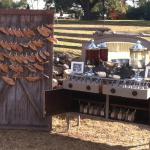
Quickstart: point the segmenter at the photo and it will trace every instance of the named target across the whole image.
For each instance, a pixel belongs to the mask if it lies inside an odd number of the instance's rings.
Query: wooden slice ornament
[[[24,36],[23,30],[22,32],[20,28],[17,29],[13,29],[14,35],[19,38],[21,37],[25,37]]]
[[[0,61],[4,61],[5,59],[3,53],[0,52]]]
[[[35,56],[36,60],[40,63],[44,62],[43,61],[40,57],[38,53],[36,53]]]
[[[9,35],[13,36],[14,34],[11,28],[9,28],[8,31]]]
[[[53,37],[49,36],[51,37],[46,38],[48,42],[49,40],[50,43],[57,44],[58,40],[54,37]]]
[[[10,69],[18,74],[23,73],[23,67],[18,65],[10,65],[9,67]]]
[[[36,69],[40,71],[44,71],[44,67],[43,66],[36,63],[36,64],[33,65]]]
[[[5,41],[6,49],[10,51],[11,51],[11,47],[10,43],[6,42]]]
[[[20,47],[21,46],[24,48],[28,48],[29,46],[29,44],[27,42],[26,44],[20,43]]]
[[[19,38],[20,36],[20,34],[16,28],[14,30],[15,36]]]
[[[33,65],[28,65],[26,66],[25,66],[30,72],[35,73],[37,72],[35,68],[36,67],[31,66]]]
[[[11,49],[11,47],[9,43],[5,41],[1,40],[3,41],[0,41],[0,46],[4,49],[6,49],[10,51]]]
[[[0,40],[0,46],[2,49],[2,44]]]
[[[29,63],[27,57],[26,59],[26,55],[25,57],[22,53],[22,55],[20,55],[20,59],[21,58],[23,63],[26,64],[28,64]]]
[[[20,38],[21,36],[21,34],[19,30],[17,29],[16,28],[17,37]]]
[[[8,73],[9,71],[8,65],[6,64],[2,64],[1,62],[0,66],[0,70],[4,73]]]
[[[16,63],[17,62],[16,58],[17,60],[17,54],[14,55],[13,53],[13,56],[14,62],[11,63]]]
[[[16,66],[12,65],[9,66],[9,67],[12,71],[17,72],[16,70]]]
[[[20,37],[24,37],[24,35],[20,28],[19,27],[18,32]]]
[[[12,50],[16,50],[16,44],[15,44],[11,42],[10,41],[10,46]]]
[[[2,80],[6,83],[11,86],[14,86],[15,85],[15,81],[13,79],[6,76],[2,76]]]
[[[30,41],[29,43],[29,47],[34,51],[37,51],[37,47]]]
[[[19,33],[16,28],[13,30],[15,36],[18,37],[20,37]]]
[[[31,55],[28,55],[28,61],[32,63],[36,62],[36,59],[34,55],[33,56],[33,52]]]
[[[5,42],[2,40],[1,42],[0,40],[1,46],[3,49],[6,49],[6,45],[7,46]]]
[[[34,31],[28,28],[27,30],[28,34],[32,37],[32,36],[36,36],[35,35]]]
[[[45,50],[44,52],[43,50],[43,54],[48,57],[50,56],[50,53],[49,52]]]
[[[11,28],[11,32],[12,36],[15,36],[15,28]]]
[[[8,31],[3,27],[0,27],[0,32],[6,35],[9,35]]]
[[[15,58],[16,56],[16,62],[18,62],[20,64],[24,63],[23,62],[22,57],[16,54]]]
[[[46,24],[46,28],[47,27],[51,29],[55,28],[54,27],[54,25],[52,24]]]
[[[27,52],[24,56],[24,60],[26,61],[25,64],[28,64],[29,62],[29,58]]]
[[[40,40],[33,40],[32,42],[37,48],[41,48],[44,44],[44,42]]]
[[[16,45],[16,49],[18,52],[22,52],[23,50],[23,49],[17,42]]]
[[[19,65],[15,67],[17,67],[17,72],[19,73],[23,73],[23,71],[24,71],[22,66]]]
[[[48,36],[52,35],[52,31],[46,27],[45,27],[42,25],[41,27],[37,27],[37,31],[40,32],[38,33],[44,37],[50,37]]]
[[[44,55],[42,51],[40,51],[39,54],[40,57],[45,60],[47,59],[45,55]]]
[[[10,53],[9,56],[9,60],[13,62],[17,61],[16,60],[16,57]]]
[[[17,42],[13,43],[11,41],[10,45],[12,49],[13,50],[18,52],[22,52],[23,50],[23,49]]]
[[[34,82],[40,80],[40,77],[25,77],[26,80],[30,82]]]
[[[9,59],[9,55],[7,53],[1,52],[4,57],[4,58]]]
[[[28,31],[28,30],[24,28],[23,31],[22,31],[25,37],[31,38],[32,36]]]

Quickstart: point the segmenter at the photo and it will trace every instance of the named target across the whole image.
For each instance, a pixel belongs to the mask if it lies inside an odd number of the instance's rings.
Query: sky
[[[30,5],[31,9],[43,9],[45,6],[45,2],[42,0],[27,0],[28,4]],[[21,0],[19,0],[12,0],[16,2],[19,1]]]
[[[133,2],[131,0],[127,0],[127,3],[132,6],[133,6]]]
[[[27,1],[31,8],[36,9],[43,9],[45,5],[45,2],[42,0],[27,0]]]

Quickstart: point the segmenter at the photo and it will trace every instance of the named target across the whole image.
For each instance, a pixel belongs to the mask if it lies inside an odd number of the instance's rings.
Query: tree
[[[75,0],[44,0],[46,3],[46,8],[50,7],[54,4],[52,3],[55,3],[56,11],[58,12],[62,10],[64,11],[68,11],[68,10],[72,5],[74,1]]]
[[[12,0],[3,0],[5,1],[1,1],[0,4],[0,8],[26,8],[27,4],[27,0],[21,0],[17,2],[15,2]]]
[[[125,14],[127,9],[127,7],[125,1],[121,0],[123,1],[117,0],[107,0],[105,3],[106,10],[107,16],[111,18],[111,14],[113,13],[120,14]]]
[[[99,16],[100,12],[104,11],[103,10],[102,6],[102,2],[99,1],[101,0],[86,0],[88,1],[84,0],[76,0],[75,2],[80,5],[81,5],[82,8],[84,12],[84,16],[83,19],[97,19]]]
[[[27,6],[27,0],[21,0],[18,2],[13,2],[12,5],[13,8],[26,8]]]
[[[148,2],[147,2],[140,7],[143,11],[144,12],[143,16],[145,17],[142,17],[146,20],[150,20],[150,1]]]
[[[82,8],[84,13],[84,17],[82,18],[87,19],[97,19],[101,13],[102,14],[107,13],[111,11],[112,10],[117,10],[118,12],[122,12],[122,10],[125,11],[125,6],[124,4],[125,0],[44,0],[46,1],[46,5],[50,5],[54,2],[55,2],[56,10],[60,10],[60,8],[64,10],[65,11],[67,11],[72,5],[74,3],[78,5],[81,5]]]
[[[142,3],[142,4],[135,8],[134,7],[130,7],[127,12],[127,18],[130,19],[141,19],[150,20],[150,1],[148,2]]]
[[[138,7],[145,5],[147,2],[150,2],[150,0],[127,0],[130,1],[134,4],[133,5],[135,8]]]
[[[142,6],[143,6],[148,2],[150,2],[150,0],[138,0],[137,3],[139,7]]]

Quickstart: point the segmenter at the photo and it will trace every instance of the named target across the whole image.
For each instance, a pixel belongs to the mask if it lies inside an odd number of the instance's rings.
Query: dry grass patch
[[[125,150],[129,149],[130,150],[144,150],[149,149],[150,135],[150,127],[145,125],[129,123],[114,121],[110,120],[106,121],[105,119],[94,117],[95,118],[87,117],[82,117],[81,122],[81,126],[79,127],[76,126],[76,122],[74,118],[71,122],[72,126],[68,133],[63,133],[63,131],[65,131],[66,124],[65,120],[61,120],[63,119],[56,117],[53,119],[54,125],[54,132],[59,133],[63,135],[71,137],[78,138],[84,141],[88,141],[99,144],[99,146],[104,144],[108,146],[110,149],[114,149],[119,150],[117,149]]]
[[[53,128],[54,130],[52,134],[48,132],[37,131],[19,130],[0,130],[0,150],[148,150],[149,146],[150,134],[150,127],[145,125],[133,124],[114,121],[107,121],[104,119],[100,118],[82,117],[81,122],[81,126],[79,127],[76,126],[76,119],[72,119],[71,124],[71,129],[66,133],[66,122],[64,116],[60,115],[62,116],[57,116],[53,117]]]
[[[103,21],[80,21],[70,20],[72,21],[66,20],[62,20],[64,21],[59,21],[59,23],[57,24],[55,24],[55,34],[56,36],[59,40],[58,44],[54,47],[54,50],[58,52],[70,53],[74,55],[75,56],[77,55],[78,57],[81,53],[82,47],[82,43],[88,41],[92,38],[93,33],[98,29],[102,27],[106,27],[111,28],[112,31],[116,32],[120,32],[139,33],[150,33],[150,22],[138,21],[106,21],[104,26]],[[149,39],[150,39],[150,38],[146,38]],[[145,23],[145,27],[144,25]]]

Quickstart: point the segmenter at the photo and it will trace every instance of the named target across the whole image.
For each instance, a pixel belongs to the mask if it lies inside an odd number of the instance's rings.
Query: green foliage
[[[146,4],[142,6],[141,9],[143,10],[144,14],[144,19],[146,20],[150,20],[150,2],[146,2],[148,3],[144,3]]]
[[[136,8],[130,7],[128,10],[127,14],[126,14],[128,19],[141,19],[150,20],[150,2],[146,2],[146,3],[141,5],[141,6]]]
[[[108,17],[111,17],[111,13],[114,12],[118,14],[125,14],[127,10],[127,6],[120,0],[108,0],[105,2],[106,12]]]
[[[11,8],[13,1],[11,0],[4,0],[6,1],[1,1],[0,3],[0,7],[3,8]]]
[[[0,3],[0,8],[25,8],[27,4],[27,0],[21,0],[18,2],[13,2],[13,0],[2,0]]]
[[[127,19],[137,20],[140,19],[144,19],[143,16],[143,11],[140,7],[136,8],[133,7],[129,7],[126,15]]]
[[[143,6],[149,1],[147,0],[138,0],[137,4],[138,2],[138,6]]]
[[[84,19],[97,19],[99,16],[101,12],[101,14],[105,13],[109,14],[112,10],[115,11],[119,12],[117,13],[122,13],[126,12],[126,7],[123,2],[125,1],[121,0],[123,1],[119,0],[44,0],[46,1],[46,5],[50,5],[49,6],[54,2],[55,2],[55,6],[57,11],[63,9],[61,10],[68,11],[70,7],[71,8],[73,3],[78,4],[76,5],[81,5],[82,8],[84,13]],[[105,8],[102,7],[105,6]]]
[[[119,0],[107,0],[106,2],[106,6],[108,11],[114,10],[122,13],[126,12],[127,7]]]
[[[27,4],[27,0],[19,0],[21,1],[14,3],[13,1],[12,6],[14,8],[21,8],[19,7],[23,8],[26,8]]]
[[[72,5],[74,1],[75,0],[43,0],[46,2],[46,6],[50,6],[50,8],[54,1],[55,3],[56,10],[57,12],[61,10],[65,11],[69,11],[68,10]]]

